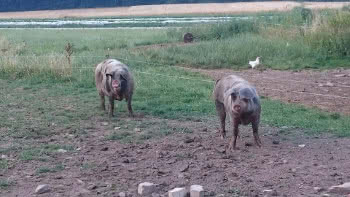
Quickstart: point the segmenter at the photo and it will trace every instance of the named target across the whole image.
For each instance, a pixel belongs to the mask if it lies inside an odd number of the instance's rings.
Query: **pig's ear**
[[[106,89],[109,93],[111,90],[111,80],[112,82],[111,78],[112,80],[112,75],[110,74],[106,74],[106,82],[105,87],[106,85]]]
[[[127,81],[127,74],[121,74],[120,77],[121,80],[123,80]]]

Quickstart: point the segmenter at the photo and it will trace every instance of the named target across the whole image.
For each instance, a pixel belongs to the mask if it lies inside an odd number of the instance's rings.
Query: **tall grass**
[[[224,24],[197,26],[190,28],[177,30],[177,32],[172,31],[167,34],[171,37],[177,37],[180,39],[184,32],[193,32],[197,45],[185,47],[179,46],[166,49],[150,50],[145,54],[153,60],[158,59],[165,61],[169,61],[175,64],[188,64],[204,68],[218,68],[222,67],[231,68],[248,68],[247,62],[254,59],[258,56],[262,56],[263,64],[267,67],[275,69],[289,69],[322,68],[350,67],[350,11],[346,10],[333,10],[313,11],[303,8],[296,8],[287,13],[269,17],[259,18],[253,21],[234,21]]]

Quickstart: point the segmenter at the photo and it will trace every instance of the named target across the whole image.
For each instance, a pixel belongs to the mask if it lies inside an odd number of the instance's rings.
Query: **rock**
[[[6,159],[9,158],[5,155],[1,155],[1,159]]]
[[[321,192],[325,190],[324,188],[318,187],[314,187],[314,190],[317,192]]]
[[[194,138],[187,137],[184,141],[184,143],[191,143],[195,141]]]
[[[169,191],[169,197],[186,197],[187,193],[187,190],[184,188],[174,188],[174,189]]]
[[[337,77],[347,77],[347,75],[345,74],[337,74],[333,76]]]
[[[283,162],[285,164],[289,163],[288,162],[288,160],[284,159]]]
[[[330,197],[330,195],[326,193],[325,193],[320,196],[322,197]]]
[[[278,140],[273,140],[273,142],[272,143],[276,145],[280,143]]]
[[[330,82],[328,82],[324,85],[330,87],[334,87],[334,84]]]
[[[120,127],[115,127],[114,130],[118,130],[122,128]]]
[[[107,147],[104,147],[100,150],[102,151],[106,151],[110,148]]]
[[[191,185],[190,190],[190,197],[204,197],[204,190],[202,186],[200,185]]]
[[[329,192],[332,193],[336,194],[345,195],[350,194],[350,182],[346,182],[348,183],[345,183],[341,185],[333,186],[329,188]]]
[[[122,192],[121,192],[117,195],[120,197],[126,197],[126,193]]]
[[[181,172],[184,172],[188,170],[189,168],[189,164],[187,163],[182,164],[179,168],[180,173]]]
[[[68,151],[63,149],[58,149],[57,152],[60,153],[66,153]]]
[[[307,145],[304,144],[300,144],[299,146],[298,144],[298,147],[303,148]]]
[[[144,183],[140,183],[138,186],[138,194],[143,195],[149,195],[153,193],[154,191],[155,193],[156,188],[156,184],[155,184],[148,182],[142,182]]]
[[[278,196],[278,194],[275,190],[265,189],[267,190],[263,190],[263,193],[264,197],[277,196]]]
[[[139,128],[134,128],[134,131],[137,132],[141,132],[141,129]]]
[[[97,185],[93,184],[88,187],[89,190],[93,190],[97,189]]]
[[[86,183],[82,181],[83,180],[77,179],[78,184],[83,185]],[[62,178],[63,178],[63,177],[62,176]]]
[[[101,124],[104,126],[108,126],[110,124],[107,122],[102,122]]]
[[[43,184],[36,187],[38,188],[35,189],[35,193],[38,194],[42,194],[50,191],[50,189],[48,185],[47,184]]]

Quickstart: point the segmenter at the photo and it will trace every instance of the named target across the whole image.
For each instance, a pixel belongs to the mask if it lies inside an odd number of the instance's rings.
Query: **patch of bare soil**
[[[331,8],[340,8],[350,3],[346,2],[309,2],[301,3],[290,1],[273,1],[269,2],[251,2],[229,3],[218,3],[196,4],[174,4],[156,5],[134,6],[128,7],[106,8],[79,9],[61,10],[14,12],[0,12],[0,18],[53,18],[76,17],[96,17],[119,16],[142,16],[165,15],[197,14],[228,14],[251,13],[269,11],[287,11],[297,6],[303,5],[308,8],[316,9]]]
[[[0,190],[0,196],[35,196],[34,191],[38,184],[49,184],[51,191],[37,196],[117,196],[119,192],[125,192],[130,196],[137,196],[137,187],[139,183],[147,181],[159,184],[157,192],[160,196],[167,196],[167,191],[177,187],[188,187],[192,184],[199,184],[204,186],[208,196],[263,196],[263,190],[271,189],[277,192],[276,196],[320,196],[322,192],[316,191],[314,187],[327,188],[350,180],[350,171],[348,160],[350,153],[350,139],[340,139],[329,136],[305,136],[302,131],[288,128],[280,129],[261,126],[260,133],[263,143],[263,148],[244,145],[253,141],[251,128],[242,126],[241,137],[238,142],[239,150],[227,154],[223,153],[224,147],[228,144],[228,139],[222,140],[217,131],[218,122],[213,120],[192,122],[186,121],[166,120],[167,124],[174,126],[179,125],[186,126],[192,133],[176,133],[163,138],[155,138],[138,143],[125,144],[118,141],[109,141],[104,138],[112,131],[102,123],[102,117],[92,119],[95,126],[91,127],[91,123],[87,123],[90,128],[86,134],[67,137],[68,132],[45,139],[34,140],[32,144],[74,144],[75,151],[53,154],[51,159],[45,162],[35,161],[19,161],[19,152],[9,155],[9,169],[0,178],[7,177],[15,183],[6,190]],[[35,173],[40,166],[53,166],[60,163],[65,167],[61,171],[48,173]],[[161,124],[165,121],[149,117],[137,119],[145,124],[151,119],[154,124]],[[119,117],[123,121],[128,121],[127,117]],[[306,147],[299,147],[303,143]]]
[[[299,72],[270,70],[260,71],[251,69],[247,70],[243,70],[238,72],[227,69],[213,70],[191,69],[191,70],[205,74],[216,80],[228,74],[235,74],[244,78],[256,86],[260,95],[290,103],[296,103],[319,108],[323,110],[350,115],[350,69],[344,69],[320,71],[305,70]]]

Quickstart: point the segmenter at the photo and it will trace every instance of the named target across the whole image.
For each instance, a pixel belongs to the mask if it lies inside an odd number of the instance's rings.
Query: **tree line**
[[[80,8],[85,8],[108,7],[115,7],[128,6],[141,5],[164,4],[189,3],[212,3],[235,2],[252,2],[257,0],[0,0],[0,12],[17,11],[45,10],[67,9]],[[324,0],[307,0],[310,1],[326,1]],[[326,0],[329,1],[340,1],[338,0]]]

